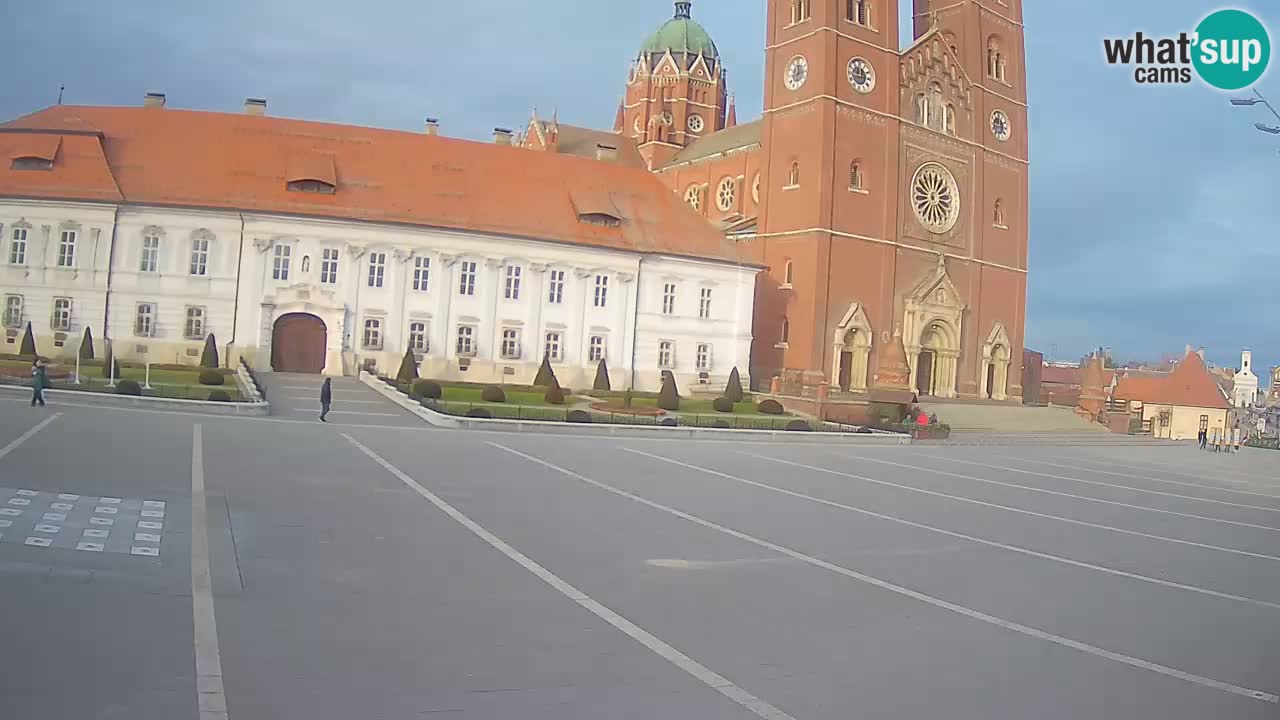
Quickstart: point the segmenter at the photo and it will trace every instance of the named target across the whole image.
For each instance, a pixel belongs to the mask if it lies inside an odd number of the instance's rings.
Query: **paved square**
[[[158,557],[163,540],[163,521],[166,505],[165,501],[110,497],[96,497],[62,493],[55,494],[22,488],[0,487],[0,502],[8,511],[0,521],[0,543],[21,544],[30,547],[127,554]]]

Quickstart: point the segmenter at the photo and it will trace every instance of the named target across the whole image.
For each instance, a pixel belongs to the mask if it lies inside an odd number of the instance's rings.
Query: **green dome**
[[[718,51],[710,36],[704,28],[690,17],[691,2],[676,2],[676,16],[665,23],[645,41],[641,48],[641,54],[660,54],[670,51],[674,55],[696,56],[700,54],[709,59],[718,59]]]

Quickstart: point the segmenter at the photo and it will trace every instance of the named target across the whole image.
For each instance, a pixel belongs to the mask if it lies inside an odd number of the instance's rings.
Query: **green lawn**
[[[724,416],[730,413],[720,413],[712,407],[713,399],[700,399],[681,398],[679,412],[683,415],[688,414]],[[758,411],[755,403],[750,401],[735,403],[732,415],[764,415]],[[648,398],[635,398],[632,404],[636,407],[645,407],[652,408],[657,407],[657,400]],[[779,416],[765,416],[769,417],[781,417]]]
[[[226,392],[233,402],[244,400],[233,375],[225,375],[224,386],[207,386],[199,383],[200,368],[186,370],[152,369],[150,373],[151,390],[143,390],[144,396],[199,400],[207,400],[210,392],[220,390]],[[95,392],[113,392],[108,386],[109,379],[103,376],[101,363],[95,366],[82,366],[80,375],[81,385],[75,385],[75,364],[54,363],[49,367],[59,375],[64,371],[68,373],[67,378],[51,377],[51,385],[53,389]],[[121,367],[121,376],[115,380],[130,379],[142,385],[147,381],[146,368]],[[30,362],[19,360],[0,360],[0,368],[11,368],[27,371],[30,367]],[[29,383],[29,375],[24,373],[22,377],[6,376],[11,380]]]
[[[502,405],[495,403],[486,403],[482,399],[483,388],[467,386],[460,387],[441,383],[443,394],[442,401],[460,403],[472,403],[478,405]],[[504,389],[506,396],[506,405],[536,406],[540,407],[548,405],[544,400],[545,391],[539,391]]]

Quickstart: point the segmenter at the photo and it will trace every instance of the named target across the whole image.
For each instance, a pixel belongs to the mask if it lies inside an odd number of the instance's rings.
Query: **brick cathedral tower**
[[[691,1],[675,2],[675,15],[646,40],[631,68],[618,130],[625,136],[633,138],[650,169],[661,167],[680,150],[701,137],[725,128],[727,99],[726,77],[717,48],[706,30],[691,17]]]
[[[856,393],[887,385],[878,379],[878,361],[900,333],[915,390],[921,395],[1013,399],[1019,396],[1027,262],[1027,117],[1020,0],[915,0],[915,42],[898,51],[898,0],[768,0],[764,108],[761,137],[763,174],[758,241],[770,271],[761,277],[757,293],[753,377],[787,372],[809,386],[825,383]]]

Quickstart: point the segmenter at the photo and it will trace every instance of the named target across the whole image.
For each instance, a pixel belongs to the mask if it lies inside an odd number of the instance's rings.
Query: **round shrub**
[[[803,420],[797,420],[792,421],[786,425],[785,429],[786,431],[807,432],[811,432],[812,428],[809,423]]]
[[[775,400],[771,399],[767,399],[760,402],[757,406],[758,411],[763,414],[774,415],[780,415],[785,412],[783,406]]]
[[[568,423],[590,424],[592,421],[591,413],[583,410],[572,410],[567,414],[566,419]]]
[[[495,403],[506,403],[506,396],[504,390],[500,387],[494,386],[490,386],[483,389],[481,394],[481,398],[484,402]]]
[[[221,386],[225,384],[225,376],[219,371],[211,369],[206,369],[199,372],[198,380],[200,384],[208,386]]]
[[[412,387],[414,394],[425,399],[442,399],[442,387],[435,381],[423,379],[415,382]]]
[[[478,419],[491,419],[492,415],[489,411],[483,408],[472,408],[466,413],[466,417]]]
[[[719,397],[713,400],[712,405],[713,409],[718,412],[727,413],[733,412],[734,408],[734,402],[726,397]]]
[[[720,429],[731,429],[732,427],[730,423],[726,420],[721,419],[715,421],[712,425],[713,428]]]
[[[668,427],[675,427],[679,425],[676,419],[668,417],[663,419],[659,423],[660,425]]]
[[[118,382],[115,389],[114,394],[136,396],[142,396],[142,391],[141,387],[135,380],[125,379]]]
[[[221,390],[215,390],[210,392],[208,399],[211,402],[231,402],[231,398],[228,392]]]

